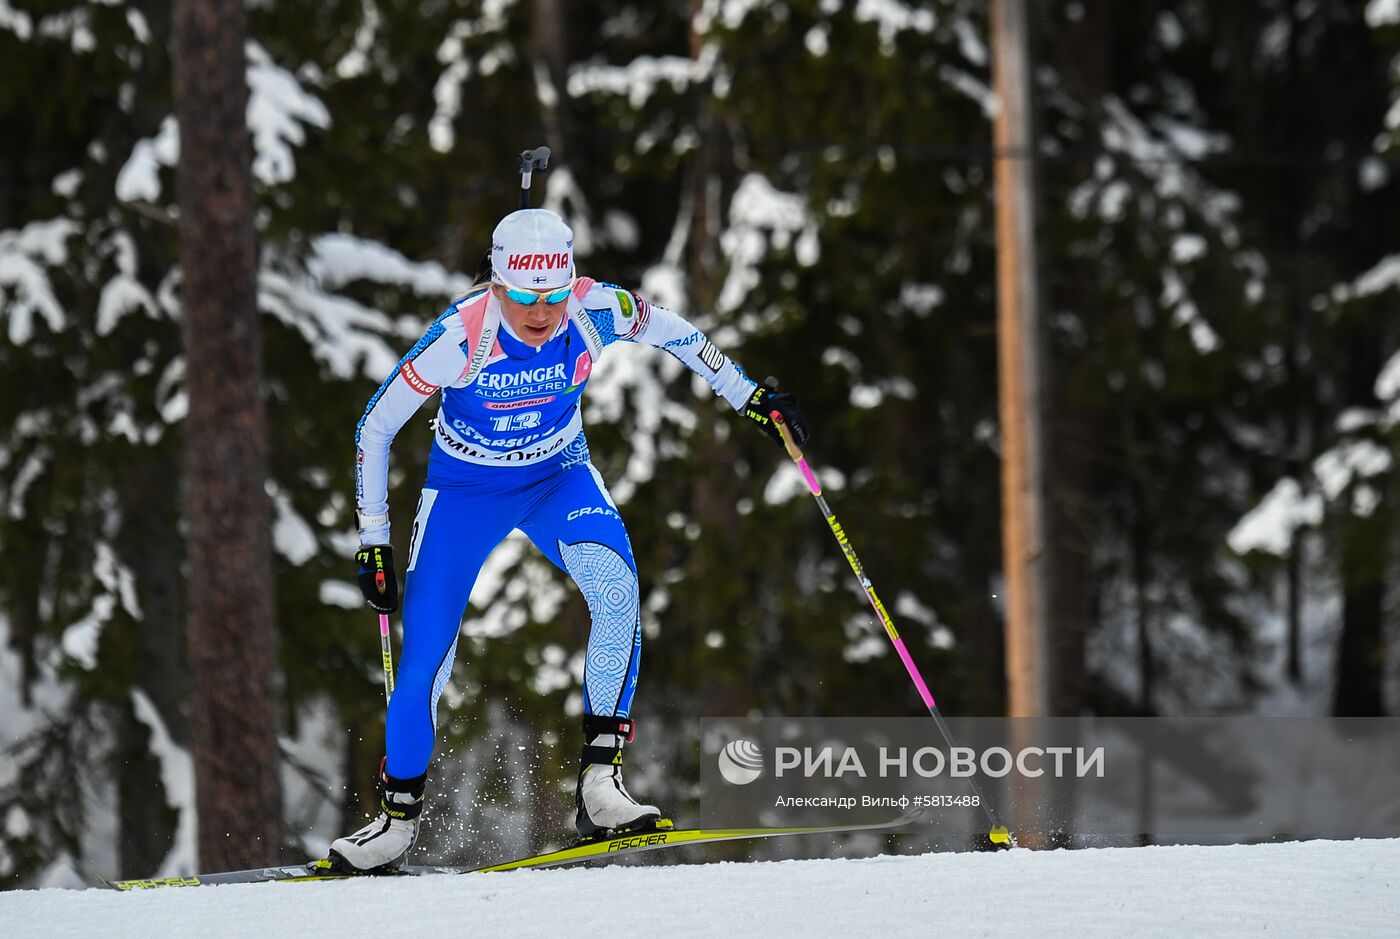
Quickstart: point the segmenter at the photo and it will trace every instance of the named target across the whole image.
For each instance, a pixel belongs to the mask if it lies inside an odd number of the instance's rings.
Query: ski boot
[[[378,784],[381,811],[377,818],[358,831],[333,842],[328,853],[329,866],[336,871],[350,873],[392,873],[402,866],[408,852],[416,841],[423,804],[426,774],[410,779],[398,779],[387,774],[385,763],[381,762]]]
[[[586,745],[582,747],[576,796],[576,830],[583,840],[594,840],[621,832],[643,830],[655,827],[662,814],[655,806],[638,804],[627,791],[622,781],[622,752],[624,744],[632,742],[635,732],[634,722],[627,718],[594,716],[585,714],[582,723]]]

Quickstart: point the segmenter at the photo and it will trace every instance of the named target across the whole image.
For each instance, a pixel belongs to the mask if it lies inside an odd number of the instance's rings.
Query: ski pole
[[[393,666],[388,614],[381,613],[379,617],[381,650],[386,706],[390,700],[394,689]]]
[[[955,748],[953,738],[924,680],[885,607],[878,597],[849,540],[823,496],[820,485],[779,411],[773,410],[769,415],[777,427],[788,454],[801,473],[823,516],[839,544],[846,559],[861,585],[877,617],[895,648],[918,692],[950,750]],[[972,775],[968,775],[968,781],[991,826],[988,836],[992,843],[1010,848],[1014,843],[1006,826],[998,825],[990,804]]]

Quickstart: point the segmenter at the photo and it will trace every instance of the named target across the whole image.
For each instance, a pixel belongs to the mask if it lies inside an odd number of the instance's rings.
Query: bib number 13
[[[499,433],[506,433],[530,429],[539,426],[541,419],[541,411],[529,411],[516,414],[503,415],[492,418],[492,425],[494,430]]]

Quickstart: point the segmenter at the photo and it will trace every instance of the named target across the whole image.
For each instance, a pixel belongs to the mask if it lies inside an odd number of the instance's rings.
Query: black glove
[[[389,614],[395,612],[399,606],[398,586],[394,568],[392,547],[386,544],[362,546],[355,554],[358,570],[357,579],[364,599],[371,608],[381,613]]]
[[[809,427],[797,407],[796,398],[790,393],[776,391],[768,387],[758,386],[741,413],[775,441],[782,444],[782,437],[771,416],[772,412],[777,411],[799,447],[805,446],[810,437]]]

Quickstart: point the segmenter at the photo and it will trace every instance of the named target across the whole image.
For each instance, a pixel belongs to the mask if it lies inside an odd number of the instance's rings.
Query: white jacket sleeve
[[[356,497],[361,544],[387,544],[390,536],[387,495],[389,449],[395,435],[424,402],[442,387],[456,381],[466,368],[468,359],[460,344],[465,340],[465,329],[454,307],[437,320],[407,354],[370,400],[357,428]]]
[[[635,293],[614,285],[598,283],[585,296],[584,305],[606,344],[616,341],[638,342],[669,352],[702,378],[737,411],[742,410],[757,385],[703,333],[676,312],[649,302]]]

